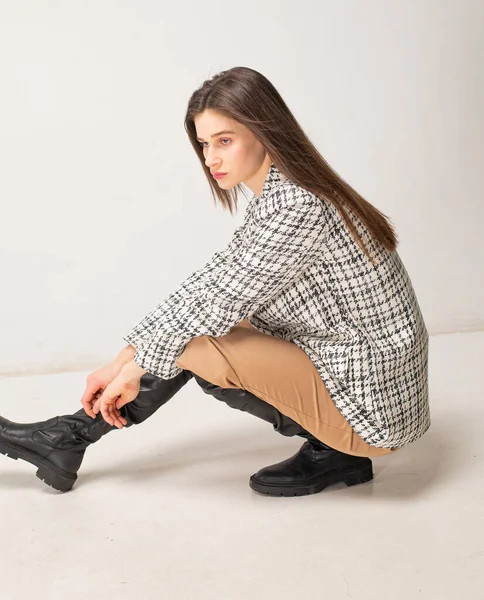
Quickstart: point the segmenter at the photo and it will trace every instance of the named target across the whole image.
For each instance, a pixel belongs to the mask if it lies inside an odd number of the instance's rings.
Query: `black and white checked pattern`
[[[182,371],[175,363],[191,338],[203,335],[223,336],[246,317],[258,331],[293,342],[306,352],[320,374],[336,406],[354,429],[368,444],[378,447],[406,446],[420,437],[430,428],[428,389],[428,334],[410,278],[397,252],[390,252],[371,238],[365,226],[353,211],[349,211],[367,247],[378,264],[373,266],[357,244],[335,207],[292,182],[271,164],[261,195],[252,197],[247,207],[243,225],[237,228],[226,248],[214,254],[210,261],[192,274],[165,300],[158,305],[122,339],[136,347],[135,362],[149,372],[163,379],[170,379]]]

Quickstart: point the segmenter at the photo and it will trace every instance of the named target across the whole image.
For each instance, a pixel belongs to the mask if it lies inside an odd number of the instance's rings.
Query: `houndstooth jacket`
[[[374,266],[360,249],[335,206],[292,182],[271,163],[261,195],[250,198],[242,226],[238,227],[226,248],[216,253],[204,267],[191,274],[169,297],[154,308],[122,339],[136,347],[134,361],[144,369],[160,378],[170,379],[182,371],[175,363],[191,338],[203,335],[223,336],[246,317],[253,327],[267,334],[293,342],[306,352],[321,376],[336,406],[356,432],[370,445],[381,448],[404,446],[421,437],[430,427],[428,391],[428,332],[410,279],[397,251],[390,252],[372,239],[363,223],[353,211],[349,212],[366,246],[378,264]]]

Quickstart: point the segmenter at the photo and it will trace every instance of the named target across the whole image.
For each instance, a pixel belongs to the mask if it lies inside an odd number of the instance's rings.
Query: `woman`
[[[263,468],[249,478],[252,490],[275,496],[312,494],[340,481],[352,486],[373,478],[371,457],[385,455],[420,438],[430,427],[428,395],[428,334],[410,279],[397,252],[395,232],[385,216],[362,197],[332,170],[309,140],[272,84],[256,70],[238,67],[217,74],[192,93],[184,125],[215,197],[232,213],[243,185],[253,192],[242,225],[236,229],[229,244],[191,275],[122,338],[129,344],[113,362],[89,376],[79,412],[27,425],[0,420],[0,452],[38,465],[37,476],[60,491],[71,490],[87,446],[111,430],[144,421],[193,377],[206,393],[270,422],[282,435],[306,438],[298,453],[278,464]]]

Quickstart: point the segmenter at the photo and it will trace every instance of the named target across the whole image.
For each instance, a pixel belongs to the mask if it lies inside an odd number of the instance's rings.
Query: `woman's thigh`
[[[336,449],[357,456],[378,456],[393,452],[388,448],[378,448],[368,445],[351,427],[332,400],[317,369],[304,351],[291,342],[260,332],[251,326],[248,320],[244,320],[230,330],[228,334],[220,337],[200,336],[190,341],[176,363],[181,368],[189,370],[206,380],[223,388],[238,388],[245,389],[274,406],[283,414],[291,418],[316,437]]]

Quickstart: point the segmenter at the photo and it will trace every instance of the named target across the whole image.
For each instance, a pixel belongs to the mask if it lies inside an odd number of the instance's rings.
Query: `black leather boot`
[[[340,452],[325,445],[320,445],[307,440],[295,455],[280,462],[263,468],[250,477],[250,487],[257,492],[272,496],[298,496],[316,493],[331,485],[342,482],[349,486],[367,482],[373,479],[372,460],[367,457],[359,457]]]
[[[14,459],[22,459],[38,467],[36,474],[38,478],[59,491],[66,492],[72,488],[77,478],[77,472],[82,462],[86,448],[107,433],[118,428],[106,422],[100,412],[93,419],[82,408],[73,414],[53,417],[45,421],[33,423],[16,423],[0,416],[0,452]],[[146,372],[140,379],[140,390],[136,399],[120,408],[120,412],[127,422],[126,427],[143,422],[178,392],[192,377],[192,372],[184,370],[172,379],[164,380]]]
[[[225,402],[229,406],[249,413],[273,424],[274,429],[283,435],[290,436],[297,435],[306,439],[299,451],[291,457],[280,462],[263,468],[250,477],[249,484],[254,491],[271,496],[300,496],[319,492],[330,485],[342,482],[349,486],[370,481],[373,477],[372,462],[370,458],[350,455],[332,448],[308,432],[288,416],[282,414],[278,409],[244,389],[222,388],[193,374],[196,381],[205,392]]]

